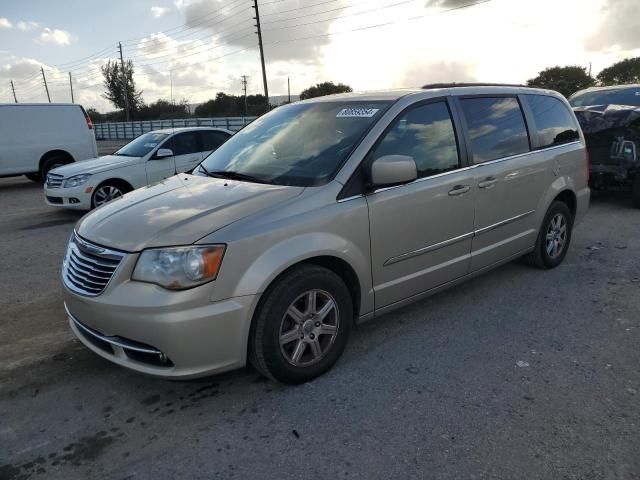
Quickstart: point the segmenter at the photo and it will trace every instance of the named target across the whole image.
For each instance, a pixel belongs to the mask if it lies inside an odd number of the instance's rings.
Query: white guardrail
[[[144,133],[154,130],[170,128],[193,127],[199,126],[224,128],[236,132],[257,118],[253,116],[251,117],[217,117],[176,119],[145,121],[115,122],[97,123],[94,125],[96,140],[128,140],[133,139]]]

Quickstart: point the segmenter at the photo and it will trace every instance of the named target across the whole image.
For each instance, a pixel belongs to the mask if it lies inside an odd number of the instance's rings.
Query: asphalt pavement
[[[267,381],[250,369],[188,382],[161,381],[115,366],[84,348],[70,333],[61,303],[60,265],[67,240],[80,214],[45,207],[40,187],[25,179],[0,179],[0,386],[0,479],[307,479],[484,479],[640,479],[640,214],[621,193],[596,197],[585,220],[575,231],[572,246],[563,265],[552,271],[539,271],[516,261],[457,287],[358,327],[344,355],[331,372],[309,383],[293,388]]]

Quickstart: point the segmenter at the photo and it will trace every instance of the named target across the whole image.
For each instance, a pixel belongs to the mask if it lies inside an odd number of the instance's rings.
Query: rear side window
[[[518,100],[513,97],[503,97],[497,98],[485,97],[467,98],[461,100],[462,109],[468,126],[473,155],[473,163],[479,163],[528,152],[530,149],[530,145],[525,122]]]
[[[425,177],[456,169],[459,165],[459,157],[455,133],[448,106],[443,102],[438,102],[425,105],[414,108],[401,115],[395,122],[373,153],[373,159],[388,155],[405,155],[413,157],[416,163],[419,177]]]
[[[189,132],[185,133],[181,133],[174,136],[171,140],[172,148],[175,156],[189,154],[194,153],[199,151],[198,141],[198,137],[196,132]]]
[[[231,136],[223,132],[215,131],[200,131],[201,136],[202,146],[202,151],[211,151],[215,150],[227,140]]]
[[[579,139],[579,135],[576,123],[573,117],[566,106],[559,100],[550,96],[536,95],[526,95],[527,101],[532,111],[540,144],[539,148],[546,148],[552,146],[575,141]]]

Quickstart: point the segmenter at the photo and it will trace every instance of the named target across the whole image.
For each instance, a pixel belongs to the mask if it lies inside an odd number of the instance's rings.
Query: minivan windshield
[[[374,124],[392,102],[386,101],[376,101],[372,102],[336,100],[310,103],[293,104],[280,107],[261,117],[237,133],[204,160],[199,168],[194,171],[194,175],[230,178],[247,181],[297,186],[315,186],[327,183],[359,142],[370,126]]]
[[[640,106],[640,87],[633,87],[631,88],[604,90],[589,91],[582,93],[578,93],[569,98],[569,102],[572,107],[579,107],[599,105],[608,105],[613,104],[617,105]]]
[[[157,133],[149,132],[138,137],[123,147],[114,154],[118,156],[137,157],[142,157],[146,155],[170,135],[163,133]]]

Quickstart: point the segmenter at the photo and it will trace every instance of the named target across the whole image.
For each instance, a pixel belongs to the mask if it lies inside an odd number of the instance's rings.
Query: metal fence
[[[95,135],[97,140],[128,140],[133,139],[142,134],[154,130],[170,128],[191,127],[201,126],[225,128],[232,131],[238,131],[258,117],[212,117],[210,118],[192,118],[163,120],[99,123],[95,124]]]

